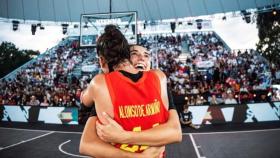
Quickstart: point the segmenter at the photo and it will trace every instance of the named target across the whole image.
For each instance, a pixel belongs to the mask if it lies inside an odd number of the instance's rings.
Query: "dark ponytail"
[[[114,25],[107,25],[106,27],[105,25],[104,33],[98,38],[97,43],[97,52],[98,56],[100,56],[104,57],[104,58],[107,63],[109,68],[109,72],[111,72],[113,71],[113,67],[126,60],[127,58],[129,61],[130,56],[128,43],[126,39],[119,29]]]

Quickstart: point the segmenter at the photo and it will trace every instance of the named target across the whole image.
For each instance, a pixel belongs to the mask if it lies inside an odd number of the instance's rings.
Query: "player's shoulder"
[[[94,76],[93,80],[95,81],[99,81],[104,79],[105,75],[106,74],[98,74]]]
[[[91,88],[92,87],[96,87],[103,84],[104,82],[105,75],[103,74],[98,74],[94,76],[90,83]]]
[[[161,79],[167,78],[166,77],[166,76],[164,72],[159,69],[151,69],[150,72],[155,74]]]

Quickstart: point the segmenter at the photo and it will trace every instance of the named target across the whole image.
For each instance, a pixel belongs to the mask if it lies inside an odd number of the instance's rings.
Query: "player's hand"
[[[150,147],[146,149],[146,150],[141,153],[143,155],[140,155],[144,157],[142,158],[163,158],[163,154],[165,150],[165,146],[160,146],[162,147]]]
[[[97,134],[99,137],[101,139],[106,142],[115,143],[125,143],[124,141],[126,137],[127,133],[119,124],[110,117],[107,113],[103,112],[103,117],[106,121],[107,122],[103,121],[102,124],[97,121],[96,124]]]

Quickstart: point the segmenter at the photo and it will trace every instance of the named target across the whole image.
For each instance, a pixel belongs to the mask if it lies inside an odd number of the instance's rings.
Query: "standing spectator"
[[[23,94],[21,100],[20,99],[20,104],[18,105],[27,105],[27,95],[25,94]]]
[[[216,69],[214,71],[213,79],[215,83],[219,81],[220,79],[220,71],[218,67],[216,67]]]

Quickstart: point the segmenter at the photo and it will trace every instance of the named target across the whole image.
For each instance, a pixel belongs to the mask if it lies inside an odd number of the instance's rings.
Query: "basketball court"
[[[183,133],[183,139],[181,143],[172,144],[167,146],[167,158],[181,158],[185,157],[192,158],[246,158],[248,157],[261,158],[265,157],[276,158],[280,157],[280,153],[278,147],[280,143],[280,128],[276,128],[272,129],[264,129],[240,131],[212,132]],[[41,157],[39,158],[50,157],[54,158],[57,157],[61,158],[65,157],[88,157],[79,154],[79,143],[81,135],[81,132],[76,132],[58,131],[25,129],[5,127],[0,127],[0,158],[12,158],[21,157],[25,158],[30,157]]]

